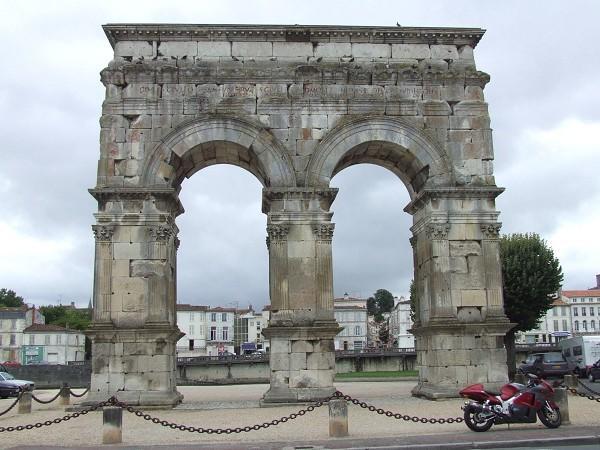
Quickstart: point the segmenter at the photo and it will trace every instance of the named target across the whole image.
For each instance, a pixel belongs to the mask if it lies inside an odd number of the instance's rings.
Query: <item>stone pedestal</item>
[[[270,340],[270,388],[265,394],[262,401],[266,403],[277,403],[312,402],[330,397],[335,391],[333,384],[335,373],[335,353],[333,337],[342,329],[334,322],[304,326],[270,326],[263,330],[263,335]]]

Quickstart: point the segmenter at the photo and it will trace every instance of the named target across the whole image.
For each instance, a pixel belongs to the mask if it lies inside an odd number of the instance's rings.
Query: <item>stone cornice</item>
[[[278,41],[323,43],[334,42],[369,43],[414,43],[468,45],[475,48],[485,31],[479,28],[411,27],[307,25],[228,25],[190,24],[107,24],[102,27],[113,48],[118,41],[251,41]]]
[[[109,187],[88,189],[88,192],[99,202],[104,202],[110,200],[147,200],[153,198],[160,197],[168,199],[174,202],[177,206],[177,215],[184,213],[184,209],[179,199],[178,193],[177,189],[159,186],[161,187]]]
[[[405,212],[413,214],[425,204],[429,199],[444,198],[467,198],[471,199],[476,198],[481,198],[494,199],[504,191],[504,188],[493,186],[480,186],[476,187],[452,187],[426,188],[421,191],[404,209]]]

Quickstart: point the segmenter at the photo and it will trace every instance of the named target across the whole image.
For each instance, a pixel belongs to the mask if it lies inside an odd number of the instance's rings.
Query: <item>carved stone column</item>
[[[335,358],[333,339],[340,329],[333,317],[333,298],[331,244],[334,227],[329,209],[337,191],[333,189],[294,188],[290,189],[264,189],[263,194],[263,211],[268,215],[267,244],[269,249],[271,310],[269,325],[262,334],[270,340],[270,388],[263,398],[263,402],[287,402],[312,401],[328,397],[334,392]]]
[[[114,226],[102,226],[96,225],[92,227],[95,239],[95,266],[93,301],[93,321],[96,326],[109,326],[111,322],[110,314],[111,298],[112,289],[111,284],[113,258],[112,251],[112,238],[114,231]]]
[[[176,263],[175,258],[177,228],[173,220],[181,210],[176,193],[172,189],[116,188],[104,188],[90,191],[98,201],[97,225],[93,227],[96,240],[96,252],[94,290],[94,319],[86,334],[92,339],[92,372],[90,392],[84,404],[105,400],[112,395],[132,405],[159,407],[173,407],[182,398],[176,389],[176,342],[182,335],[176,325],[175,306]]]
[[[494,199],[503,190],[496,188],[482,187],[478,188],[449,188],[425,190],[405,209],[413,215],[412,239],[415,263],[415,280],[418,304],[417,320],[412,331],[416,338],[417,362],[419,369],[419,383],[412,394],[434,398],[457,396],[459,390],[468,384],[481,382],[492,387],[507,382],[506,354],[503,345],[503,336],[512,327],[503,312],[502,289],[497,237],[499,227]]]

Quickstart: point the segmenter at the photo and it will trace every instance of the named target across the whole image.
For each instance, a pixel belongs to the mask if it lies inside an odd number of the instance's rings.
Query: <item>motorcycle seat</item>
[[[496,390],[490,389],[486,389],[485,392],[491,395],[498,396],[502,395],[500,394],[502,393]]]

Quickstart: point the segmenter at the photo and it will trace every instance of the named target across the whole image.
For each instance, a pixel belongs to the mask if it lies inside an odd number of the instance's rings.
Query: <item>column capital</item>
[[[114,233],[114,225],[93,225],[92,228],[94,236],[96,242],[110,242]]]
[[[262,198],[262,209],[263,213],[267,214],[271,212],[287,211],[308,212],[328,212],[338,192],[338,188],[310,188],[264,188]]]
[[[330,223],[313,223],[312,228],[313,232],[317,239],[323,241],[331,241],[333,237],[335,225],[336,224],[328,222]]]
[[[432,223],[427,225],[426,230],[426,234],[427,238],[432,239],[443,240],[448,238],[448,234],[451,227],[450,223]]]
[[[158,225],[159,226],[147,227],[148,232],[152,239],[156,241],[168,241],[172,235],[176,235],[176,233],[172,226],[168,226]]]
[[[480,226],[482,234],[486,239],[497,239],[499,238],[501,226],[503,224],[496,222],[498,223],[494,223],[482,224]]]

